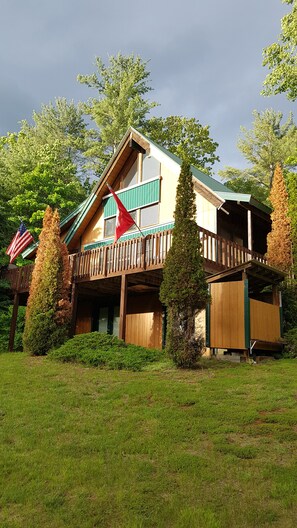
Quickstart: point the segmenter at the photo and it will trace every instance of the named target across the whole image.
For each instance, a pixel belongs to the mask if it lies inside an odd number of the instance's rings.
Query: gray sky
[[[0,135],[19,130],[19,120],[30,119],[33,110],[39,111],[41,104],[53,101],[55,97],[64,97],[78,102],[96,94],[76,81],[77,74],[88,74],[94,71],[95,55],[107,60],[109,55],[134,53],[149,61],[148,69],[151,73],[151,86],[155,89],[149,96],[161,104],[153,115],[181,115],[197,118],[204,125],[210,125],[210,135],[219,145],[218,153],[221,161],[216,170],[227,165],[244,168],[245,162],[236,147],[241,125],[251,128],[253,109],[272,108],[283,113],[285,118],[297,105],[289,102],[282,95],[266,98],[259,96],[266,71],[262,66],[262,49],[276,40],[280,30],[280,19],[290,9],[279,0],[162,0],[139,1],[131,0],[110,0],[106,2],[98,0],[0,0]]]

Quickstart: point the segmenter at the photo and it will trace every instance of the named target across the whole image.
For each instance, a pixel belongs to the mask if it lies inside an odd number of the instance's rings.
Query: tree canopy
[[[232,182],[236,179],[237,191],[245,192],[246,187],[249,180],[254,183],[250,188],[255,190],[255,184],[259,186],[257,194],[258,198],[268,197],[272,182],[273,175],[278,162],[285,166],[291,155],[291,163],[294,163],[293,157],[296,153],[297,137],[297,128],[290,113],[286,121],[282,123],[283,115],[281,112],[277,112],[271,109],[267,109],[261,113],[257,111],[253,112],[254,119],[253,128],[249,130],[245,127],[241,127],[242,136],[238,142],[238,147],[246,160],[249,164],[249,168],[242,170],[228,167],[223,170],[219,171],[220,177],[226,181],[232,188]]]
[[[149,136],[153,140],[174,154],[187,161],[191,164],[207,172],[211,172],[211,168],[215,161],[219,161],[219,157],[215,154],[218,144],[211,139],[209,133],[209,126],[202,126],[196,118],[188,118],[180,116],[169,116],[164,118],[160,117],[154,117],[148,120],[144,126],[144,130]]]
[[[109,64],[105,65],[100,57],[96,57],[96,63],[97,71],[90,75],[78,75],[78,81],[97,91],[97,97],[91,99],[84,106],[86,113],[90,115],[97,126],[97,130],[91,130],[89,134],[92,144],[87,153],[90,160],[90,165],[99,176],[119,144],[122,137],[130,126],[137,128],[159,144],[178,156],[197,166],[206,172],[211,172],[211,166],[219,159],[215,152],[218,144],[209,137],[209,126],[202,126],[196,118],[187,118],[179,116],[157,117],[148,118],[150,111],[157,106],[156,102],[150,101],[145,97],[151,90],[149,83],[150,74],[147,68],[148,62],[133,54],[128,56],[119,55],[109,57]]]
[[[101,57],[96,57],[96,65],[97,71],[90,75],[78,75],[78,81],[97,91],[97,97],[90,98],[88,103],[84,106],[86,113],[90,115],[98,127],[98,132],[92,131],[93,144],[88,152],[89,156],[94,158],[96,171],[99,175],[115,151],[122,137],[130,126],[140,128],[144,125],[148,112],[158,104],[150,101],[144,96],[152,90],[148,83],[150,74],[147,68],[147,61],[143,61],[140,57],[133,54],[125,56],[120,53],[118,55],[109,57],[109,65],[105,65]]]
[[[264,89],[261,94],[268,96],[281,93],[285,93],[288,99],[294,101],[297,97],[297,0],[283,0],[283,2],[292,5],[292,10],[281,19],[281,33],[277,42],[272,44],[264,49],[263,54],[263,65],[268,67],[271,71],[267,76],[264,82]]]
[[[22,120],[20,133],[9,133],[0,139],[0,187],[1,191],[0,214],[4,216],[5,221],[9,237],[19,224],[19,217],[22,217],[33,234],[39,234],[43,216],[47,204],[59,209],[61,216],[66,215],[82,201],[86,198],[89,186],[85,176],[83,159],[86,146],[85,136],[86,132],[86,125],[83,120],[82,113],[73,103],[67,103],[65,99],[57,99],[55,104],[43,105],[40,113],[33,112],[32,125]]]

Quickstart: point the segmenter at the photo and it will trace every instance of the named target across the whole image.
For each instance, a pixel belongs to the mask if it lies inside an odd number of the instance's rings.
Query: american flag
[[[14,261],[30,243],[34,241],[33,237],[30,232],[26,228],[24,222],[22,221],[18,230],[6,251],[6,254],[10,256],[10,264]]]

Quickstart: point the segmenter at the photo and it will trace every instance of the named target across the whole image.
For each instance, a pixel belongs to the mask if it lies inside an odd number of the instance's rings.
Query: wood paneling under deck
[[[140,295],[138,296],[128,297],[128,303],[126,321],[126,342],[150,348],[162,349],[162,306],[157,295]]]
[[[272,342],[279,341],[281,337],[280,320],[280,310],[278,306],[251,299],[250,302],[250,315],[251,335],[251,339]]]
[[[210,348],[217,348],[245,349],[244,298],[244,281],[233,281],[235,282],[217,283],[211,284],[211,296],[212,300],[210,308]]]
[[[92,303],[89,301],[79,301],[77,309],[77,315],[75,327],[75,334],[78,334],[87,333],[91,332],[92,322]]]

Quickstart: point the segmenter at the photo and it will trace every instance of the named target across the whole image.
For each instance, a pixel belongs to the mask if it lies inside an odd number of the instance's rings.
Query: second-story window
[[[136,160],[122,181],[122,187],[125,188],[129,187],[138,183],[138,160]]]
[[[144,155],[142,161],[142,176],[141,180],[144,181],[160,176],[160,162],[155,158],[149,155]]]

